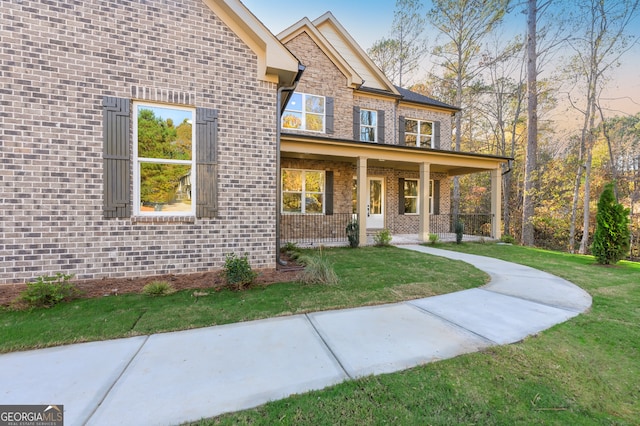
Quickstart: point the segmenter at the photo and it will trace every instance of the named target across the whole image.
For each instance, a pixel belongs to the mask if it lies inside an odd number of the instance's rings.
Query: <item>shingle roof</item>
[[[460,111],[460,108],[441,102],[431,98],[398,86],[394,86],[402,96],[402,99],[406,101],[411,102],[432,106],[435,106],[452,110],[456,111]]]

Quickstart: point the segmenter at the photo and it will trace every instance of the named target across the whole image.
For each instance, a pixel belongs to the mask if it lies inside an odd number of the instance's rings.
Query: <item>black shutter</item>
[[[333,215],[333,200],[334,196],[333,192],[334,184],[334,175],[333,171],[326,171],[325,174],[325,215]]]
[[[326,119],[325,126],[325,130],[327,134],[334,134],[334,99],[331,97],[325,97],[325,113]]]
[[[399,197],[398,199],[399,215],[404,215],[405,213],[405,207],[404,186],[404,178],[399,178],[398,185],[398,193]]]
[[[434,149],[440,149],[441,144],[440,141],[440,123],[439,121],[435,121],[434,120],[432,129],[433,133],[432,137],[433,139],[433,145]]]
[[[435,215],[439,215],[440,213],[440,183],[439,179],[434,181],[433,196],[433,202],[434,208],[432,214]]]
[[[376,142],[380,143],[384,143],[385,141],[385,114],[384,110],[378,110],[377,113],[377,140]]]
[[[218,115],[217,110],[205,108],[196,108],[196,189],[197,193],[196,202],[196,217],[207,218],[215,217],[218,211],[217,198],[217,150],[218,128]]]
[[[131,171],[130,146],[130,100],[122,98],[104,97],[102,102],[103,110],[103,178],[104,189],[103,194],[103,213],[105,218],[122,218],[131,216],[131,192],[130,175]]]
[[[353,110],[353,139],[356,141],[360,141],[360,108],[354,105]]]
[[[405,143],[405,129],[406,127],[405,116],[400,116],[399,119],[399,134],[398,139],[399,137],[398,144],[404,147]]]

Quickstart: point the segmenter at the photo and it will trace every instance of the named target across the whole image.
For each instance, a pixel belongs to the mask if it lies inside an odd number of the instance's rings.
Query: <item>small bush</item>
[[[350,247],[353,248],[357,248],[359,245],[359,225],[357,220],[353,220],[348,223],[345,230],[346,232]]]
[[[515,238],[511,235],[507,234],[503,234],[500,239],[501,241],[502,242],[508,244],[515,244],[516,242]]]
[[[145,285],[142,290],[143,294],[150,296],[163,296],[171,294],[176,291],[174,287],[168,282],[164,281],[154,281],[150,283]]]
[[[257,275],[252,269],[249,263],[247,253],[242,257],[237,257],[234,252],[226,255],[224,270],[225,272],[225,277],[228,285],[237,290],[240,290],[247,287],[252,284]]]
[[[384,229],[380,231],[374,236],[374,244],[381,247],[384,246],[389,246],[392,239],[391,233],[388,229]]]
[[[462,242],[464,230],[464,224],[462,221],[458,220],[455,225],[454,229],[456,236],[456,244],[460,244]]]
[[[439,238],[440,237],[436,234],[430,233],[429,236],[429,240],[430,244],[434,245],[438,242]]]
[[[306,284],[325,284],[329,285],[338,283],[338,278],[330,261],[320,251],[318,255],[305,256],[304,261],[305,267],[299,277],[299,281]]]
[[[20,295],[17,299],[18,303],[22,302],[31,307],[51,307],[63,301],[68,301],[79,297],[80,292],[74,285],[69,282],[73,277],[73,274],[68,274],[58,273],[53,276],[44,275],[39,277],[33,282],[27,283],[27,288]]]
[[[299,248],[295,242],[288,242],[284,244],[280,249],[281,252],[291,254],[289,253],[295,252],[299,250]]]

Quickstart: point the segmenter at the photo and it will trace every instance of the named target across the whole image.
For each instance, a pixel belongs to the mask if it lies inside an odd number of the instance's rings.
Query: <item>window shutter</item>
[[[131,171],[130,144],[130,100],[122,98],[104,97],[102,102],[103,110],[103,182],[104,186],[103,197],[103,213],[105,218],[122,218],[131,216],[131,194],[130,175]]]
[[[218,131],[218,113],[216,109],[198,108],[196,110],[196,189],[197,193],[196,204],[196,216],[202,218],[209,218],[216,217],[218,211],[217,198],[217,153]]]
[[[360,108],[354,105],[353,110],[353,139],[356,141],[360,141]]]
[[[398,198],[399,215],[404,215],[405,213],[405,207],[404,186],[404,178],[399,178],[398,185],[398,190],[399,200]]]
[[[405,143],[405,131],[406,125],[405,120],[405,116],[400,116],[399,119],[399,134],[398,139],[399,137],[398,144],[404,147]]]
[[[384,143],[385,141],[385,114],[384,110],[378,110],[377,113],[377,140],[376,142],[380,143]]]
[[[325,174],[325,215],[333,215],[333,201],[334,175],[333,171],[326,171]]]
[[[432,137],[433,141],[433,148],[436,149],[440,149],[441,144],[440,143],[440,122],[438,121],[434,121],[433,124],[433,133]]]
[[[434,180],[434,184],[433,191],[434,189],[433,198],[433,204],[434,208],[432,214],[437,215],[441,214],[440,213],[440,181],[438,180]]]
[[[334,98],[330,97],[325,97],[325,114],[326,118],[325,125],[325,130],[327,134],[334,134]]]

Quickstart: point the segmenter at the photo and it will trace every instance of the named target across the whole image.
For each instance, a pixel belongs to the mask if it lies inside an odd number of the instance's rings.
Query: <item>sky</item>
[[[313,20],[330,10],[336,18],[365,51],[378,40],[384,37],[388,37],[392,23],[395,6],[395,0],[298,0],[294,2],[290,0],[241,0],[256,17],[275,35],[305,17]],[[640,45],[636,45],[631,51],[626,54],[622,66],[615,70],[602,98],[607,100],[602,103],[610,111],[610,115],[634,114],[640,111]],[[505,24],[506,31],[517,31],[520,27],[524,33],[526,23],[526,16],[518,11],[509,15]],[[436,33],[427,30],[427,40],[430,47],[435,43]],[[425,76],[431,64],[427,58],[421,71]],[[636,20],[635,25],[628,27],[640,34],[640,20]],[[424,0],[425,11],[431,8],[431,1]],[[560,111],[555,114],[563,118],[564,112]]]

